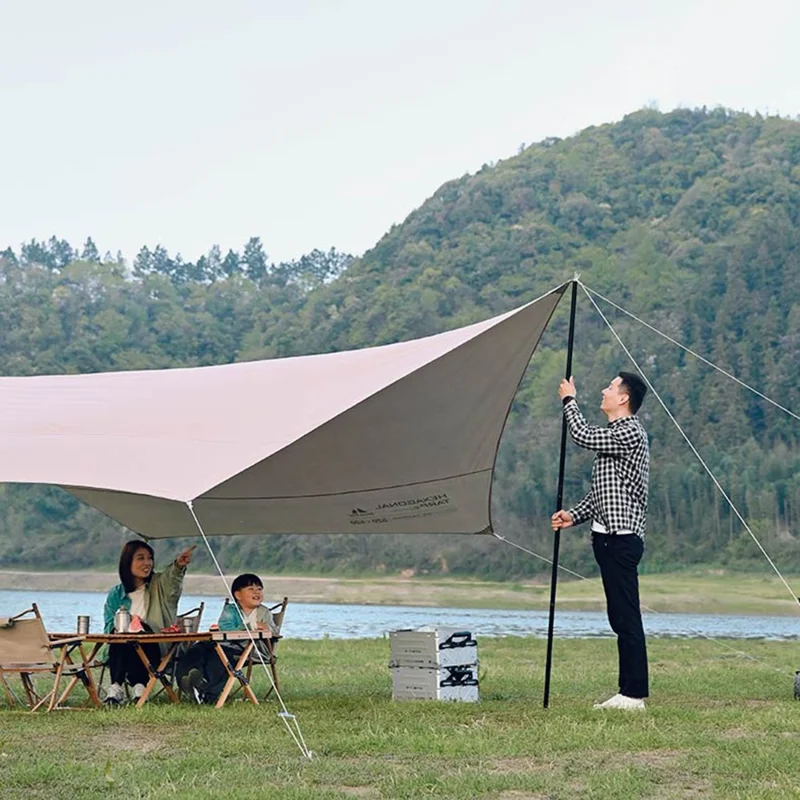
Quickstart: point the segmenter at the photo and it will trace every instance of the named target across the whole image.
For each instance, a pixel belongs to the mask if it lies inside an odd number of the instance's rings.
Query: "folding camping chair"
[[[221,706],[227,697],[232,696],[250,684],[253,666],[261,663],[261,657],[252,652],[252,645],[244,661],[235,668],[229,670],[229,674],[239,679],[239,685],[232,691],[224,691],[221,697]],[[272,676],[272,681],[263,698],[265,701],[275,689],[280,692],[277,670],[277,660],[276,649],[279,639],[274,637],[267,645],[268,654],[260,653],[264,660],[269,665]],[[281,632],[289,597],[284,597],[281,601],[268,607],[273,616],[273,620],[279,637]],[[231,601],[226,597],[225,606]]]
[[[204,610],[205,603],[201,602],[199,606],[177,615],[176,623],[184,633],[196,633],[200,630],[200,626]],[[176,683],[175,678],[178,668],[178,663],[190,645],[187,643],[179,646],[168,668],[172,683]],[[153,697],[164,691],[163,685]],[[178,697],[181,698],[181,690],[179,685],[177,691]],[[186,625],[186,620],[190,621],[190,625]]]
[[[101,705],[92,675],[81,648],[82,638],[78,636],[50,640],[38,608],[35,602],[32,607],[13,617],[0,619],[0,679],[10,706],[15,706],[15,695],[6,677],[15,674],[19,676],[27,698],[27,706],[34,712],[46,704],[48,712],[61,705],[71,693],[78,681],[83,683],[92,702],[97,706]],[[49,692],[40,695],[33,681],[33,675],[44,673],[55,674],[55,682]],[[59,695],[61,677],[69,677],[70,681],[64,691]],[[80,664],[73,661],[76,649],[80,657]]]
[[[184,632],[191,633],[196,633],[199,631],[203,613],[204,611],[205,603],[201,602],[199,606],[177,615],[177,624]],[[187,627],[185,623],[187,620],[191,620],[191,626]]]

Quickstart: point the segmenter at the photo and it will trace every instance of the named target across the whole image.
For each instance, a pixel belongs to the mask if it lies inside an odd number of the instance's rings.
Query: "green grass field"
[[[555,644],[551,708],[541,709],[545,641],[525,638],[485,639],[480,641],[481,703],[392,702],[388,639],[357,641],[283,641],[280,666],[285,704],[297,717],[313,759],[305,760],[279,718],[275,700],[256,707],[237,701],[220,711],[186,704],[176,708],[157,700],[144,709],[70,710],[32,714],[0,705],[0,796],[5,800],[45,798],[467,798],[484,797],[520,800],[524,798],[800,798],[800,704],[792,698],[793,670],[800,667],[800,643],[741,642],[747,657],[708,640],[650,640],[652,696],[647,712],[596,712],[591,705],[615,690],[616,648],[612,639],[562,640]]]

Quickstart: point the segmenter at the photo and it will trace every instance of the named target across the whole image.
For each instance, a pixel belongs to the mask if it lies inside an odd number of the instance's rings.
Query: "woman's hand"
[[[193,545],[179,554],[176,559],[175,562],[178,567],[185,568],[192,561],[193,552],[197,545]]]

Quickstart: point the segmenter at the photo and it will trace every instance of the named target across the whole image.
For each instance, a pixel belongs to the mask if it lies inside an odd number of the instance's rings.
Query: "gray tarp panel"
[[[196,527],[186,504],[190,500],[207,534],[378,532],[393,533],[477,533],[490,530],[490,487],[497,445],[518,384],[566,284],[527,305],[486,321],[419,340],[362,350],[209,367],[64,376],[0,378],[0,482],[58,484],[135,531],[152,538],[196,534]]]

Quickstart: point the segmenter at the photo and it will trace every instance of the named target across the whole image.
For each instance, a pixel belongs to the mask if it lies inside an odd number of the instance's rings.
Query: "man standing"
[[[636,416],[648,388],[636,373],[620,372],[603,391],[601,409],[609,420],[606,428],[589,425],[578,408],[574,379],[562,380],[558,391],[564,405],[564,412],[571,436],[577,445],[596,452],[590,491],[573,509],[557,511],[552,517],[552,530],[569,527],[592,520],[592,546],[601,574],[606,597],[609,622],[618,639],[619,669],[619,693],[594,707],[643,710],[648,692],[648,670],[646,646],[640,608],[637,568],[644,549],[649,472],[649,449],[646,431]]]

